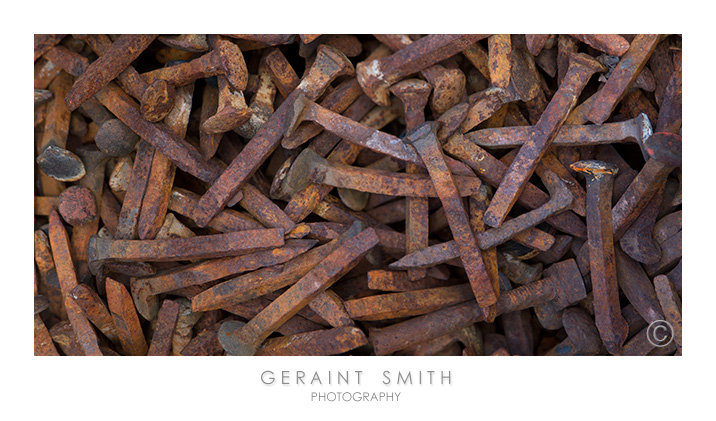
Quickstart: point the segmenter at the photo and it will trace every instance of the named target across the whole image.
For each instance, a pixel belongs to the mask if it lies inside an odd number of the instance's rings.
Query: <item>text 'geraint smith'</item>
[[[261,382],[266,385],[344,385],[348,386],[361,385],[365,378],[363,371],[327,371],[323,372],[294,370],[288,371],[275,371],[266,370],[261,373]],[[383,370],[378,380],[384,385],[451,385],[451,371],[397,371]]]

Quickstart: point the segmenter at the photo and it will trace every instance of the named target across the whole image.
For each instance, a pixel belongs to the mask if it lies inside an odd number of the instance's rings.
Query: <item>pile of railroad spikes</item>
[[[681,35],[239,35],[35,35],[35,355],[681,355]]]

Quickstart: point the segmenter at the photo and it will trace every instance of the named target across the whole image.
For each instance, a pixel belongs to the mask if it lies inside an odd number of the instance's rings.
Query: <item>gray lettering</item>
[[[261,379],[263,383],[268,385],[274,383],[275,379],[272,371],[264,371],[261,375]],[[264,376],[268,373],[270,376],[268,381],[267,382],[264,378]]]

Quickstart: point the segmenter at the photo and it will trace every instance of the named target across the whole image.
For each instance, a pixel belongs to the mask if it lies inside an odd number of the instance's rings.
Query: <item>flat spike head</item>
[[[74,185],[62,191],[59,196],[59,205],[58,209],[60,214],[66,222],[73,226],[82,226],[96,219],[98,214],[94,195],[91,190],[85,187]]]
[[[538,76],[538,72],[535,65],[534,60],[525,49],[519,48],[513,48],[511,55],[510,82],[507,91],[515,97],[525,102],[534,99],[539,93],[541,89]]]
[[[569,259],[554,264],[548,268],[544,270],[544,276],[554,279],[558,285],[556,286],[557,296],[551,301],[556,304],[558,308],[565,308],[578,302],[585,298],[587,294],[583,279],[575,260]]]
[[[100,248],[106,248],[106,241],[95,235],[90,238],[88,246],[88,266],[92,274],[97,274],[103,265],[103,261],[102,261],[104,253]]]
[[[318,63],[329,63],[325,60],[330,60],[333,64],[330,74],[336,78],[342,76],[354,76],[356,70],[351,61],[347,58],[345,54],[336,48],[329,45],[322,44],[318,47],[316,59],[314,65]]]
[[[653,134],[653,128],[651,123],[648,117],[645,113],[640,113],[635,119],[638,126],[641,130],[639,132],[639,136],[640,136],[637,140],[640,145],[643,145]]]
[[[220,40],[216,52],[227,79],[232,86],[237,90],[243,91],[246,87],[248,83],[248,73],[245,61],[242,53],[238,46],[227,40]]]
[[[256,352],[258,347],[252,344],[247,344],[237,340],[238,333],[245,324],[244,322],[234,320],[230,320],[223,323],[219,329],[217,335],[219,341],[221,345],[228,354],[236,356],[247,356],[254,355]]]
[[[423,140],[435,135],[438,129],[441,127],[442,123],[438,121],[430,121],[419,125],[407,134],[404,138],[404,142],[412,144]]]
[[[562,323],[567,334],[570,340],[577,349],[580,354],[587,355],[596,355],[601,350],[601,339],[594,320],[582,309],[578,307],[570,307],[564,310],[562,317]]]
[[[670,133],[660,132],[654,134],[640,144],[644,153],[650,158],[672,167],[677,167],[681,166],[682,155],[681,148],[682,140],[681,136]]]
[[[130,290],[133,301],[138,313],[147,320],[152,320],[156,318],[159,310],[159,301],[156,295],[150,295],[146,289],[136,278],[132,277],[130,280]]]
[[[343,203],[349,208],[355,211],[362,211],[367,205],[370,195],[369,193],[350,189],[339,188],[338,193],[339,197]]]
[[[609,71],[607,67],[594,58],[586,54],[582,53],[571,53],[570,59],[569,66],[578,65],[594,72],[604,72]]]
[[[223,108],[206,120],[202,126],[202,130],[211,134],[219,134],[227,132],[236,128],[248,121],[252,114],[252,110],[248,108],[239,108],[230,106]]]
[[[361,62],[356,65],[356,76],[364,92],[372,101],[378,105],[386,107],[390,105],[390,94],[389,90],[390,84],[386,81],[380,66],[380,61],[377,59],[366,62]]]
[[[461,103],[452,107],[440,116],[437,121],[441,123],[442,125],[438,131],[438,138],[442,143],[453,134],[460,126],[466,117],[470,108],[469,103]]]
[[[310,149],[305,149],[302,153],[298,155],[288,171],[282,184],[284,192],[290,196],[294,193],[303,189],[311,184],[309,177],[311,171],[315,169],[316,165],[324,161],[325,159]]]
[[[36,161],[40,169],[48,176],[59,181],[68,182],[76,181],[82,178],[85,174],[85,168],[81,159],[73,153],[62,148],[49,144],[37,158]]]
[[[190,35],[166,36],[157,37],[159,41],[170,47],[184,51],[193,52],[193,53],[204,52],[208,50],[209,46],[205,35],[188,34]]]
[[[390,91],[396,96],[405,104],[407,109],[408,103],[420,108],[420,104],[424,108],[427,103],[432,87],[429,83],[419,79],[406,79],[401,81],[390,87]]]
[[[351,76],[355,75],[355,68],[347,57],[340,51],[333,47],[326,45],[320,45],[315,59],[308,72],[299,85],[298,89],[304,92],[309,99],[314,100],[320,97],[335,79],[341,76]]]
[[[463,72],[458,69],[447,69],[441,73],[439,78],[431,80],[434,85],[434,90],[431,104],[437,113],[441,114],[445,112],[458,102],[465,91],[466,78]]]
[[[570,165],[571,169],[577,172],[581,172],[586,176],[596,178],[600,178],[605,175],[614,176],[618,173],[618,167],[614,164],[596,160],[585,160],[576,162]]]
[[[644,160],[646,161],[650,158],[646,151],[646,143],[649,138],[653,135],[653,128],[650,121],[645,113],[640,113],[637,117],[633,119],[633,124],[635,125],[635,129],[637,133],[636,140],[637,143],[640,147]]]
[[[303,120],[303,114],[305,109],[307,105],[311,102],[303,92],[297,91],[287,118],[289,122],[286,126],[284,136],[288,137],[293,133]]]
[[[176,92],[174,85],[169,83],[162,79],[158,79],[151,84],[145,91],[142,97],[141,112],[146,119],[151,122],[158,122],[165,118],[173,108],[175,100]]]
[[[269,194],[272,199],[289,201],[292,195],[291,190],[286,184],[286,179],[291,168],[297,156],[294,155],[285,160],[278,169],[275,175],[270,188]]]
[[[125,156],[131,153],[136,145],[139,141],[139,136],[118,119],[110,119],[101,126],[95,136],[95,142],[98,148],[103,152],[109,155],[117,157]]]

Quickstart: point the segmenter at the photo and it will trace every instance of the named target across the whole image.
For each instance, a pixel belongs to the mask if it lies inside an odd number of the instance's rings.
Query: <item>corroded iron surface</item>
[[[47,34],[34,37],[34,355],[150,355],[154,356],[299,355],[682,355],[682,40],[679,34],[143,34]],[[664,321],[673,327],[667,346],[652,343],[649,326]]]

